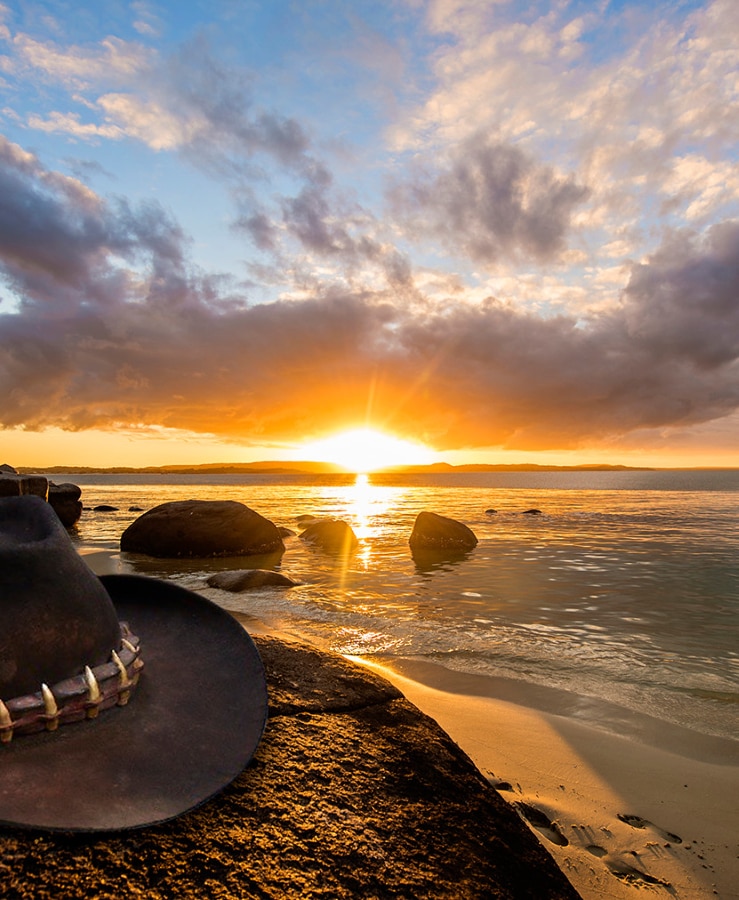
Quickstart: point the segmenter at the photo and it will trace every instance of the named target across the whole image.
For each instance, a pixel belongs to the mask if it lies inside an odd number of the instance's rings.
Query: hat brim
[[[227,612],[205,598],[171,583],[140,576],[109,575],[100,577],[120,617],[140,639],[145,668],[128,705],[105,711],[96,719],[63,726],[54,732],[19,737],[0,747],[0,823],[31,829],[62,831],[100,831],[123,830],[164,822],[200,805],[228,785],[250,761],[264,730],[268,705],[264,670],[256,646],[241,625]]]

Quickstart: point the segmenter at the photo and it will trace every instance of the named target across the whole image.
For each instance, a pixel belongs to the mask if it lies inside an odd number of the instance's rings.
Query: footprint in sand
[[[514,804],[520,814],[531,826],[535,828],[545,837],[550,841],[560,846],[567,846],[569,842],[562,832],[557,824],[551,821],[545,813],[535,807],[521,801],[519,801]]]
[[[635,828],[643,829],[648,827],[652,829],[665,840],[678,844],[682,844],[682,839],[677,835],[661,828],[655,825],[651,822],[637,815],[625,814],[617,814],[618,819]]]
[[[621,880],[633,883],[643,883],[655,885],[660,885],[668,889],[669,894],[674,892],[670,883],[637,868],[620,856],[613,854],[605,862],[610,872],[615,876]]]

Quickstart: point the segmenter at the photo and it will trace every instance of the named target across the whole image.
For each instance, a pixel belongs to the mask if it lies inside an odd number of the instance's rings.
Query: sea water
[[[410,476],[290,476],[286,475],[174,476],[144,475],[53,475],[54,481],[73,481],[82,487],[85,510],[73,536],[82,553],[99,548],[113,553],[116,570],[172,579],[242,616],[250,616],[339,652],[388,661],[410,659],[486,678],[501,691],[506,684],[527,687],[537,703],[587,717],[597,707],[602,722],[620,730],[631,714],[706,735],[739,740],[739,471],[654,471],[515,472]],[[141,512],[160,503],[181,499],[239,500],[276,523],[298,530],[298,515],[341,517],[353,526],[360,547],[347,558],[336,557],[290,536],[282,556],[209,560],[158,560],[119,552],[120,534]],[[417,514],[425,509],[465,522],[479,538],[477,548],[457,558],[414,559],[408,541]],[[271,587],[236,595],[207,586],[206,579],[217,570],[271,566],[302,582],[289,590]],[[115,505],[116,512],[94,511],[97,504]]]

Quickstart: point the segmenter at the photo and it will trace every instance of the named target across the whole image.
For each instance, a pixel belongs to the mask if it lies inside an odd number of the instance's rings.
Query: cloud
[[[127,82],[152,66],[155,52],[139,44],[128,42],[111,35],[95,45],[60,47],[55,43],[38,41],[25,34],[17,34],[12,41],[17,57],[26,65],[33,68],[55,82],[60,82],[74,89],[84,89],[100,82],[106,83]]]
[[[633,267],[619,307],[580,323],[569,315],[539,316],[492,298],[470,305],[462,294],[433,302],[416,287],[412,302],[401,303],[395,286],[317,284],[301,299],[254,304],[231,284],[194,270],[187,260],[188,244],[178,225],[155,204],[136,207],[99,198],[79,182],[45,169],[33,155],[4,140],[1,145],[0,271],[21,301],[17,311],[0,316],[0,423],[5,426],[81,428],[153,425],[255,441],[301,440],[364,420],[370,398],[377,423],[407,436],[429,440],[441,449],[502,445],[522,449],[592,444],[634,431],[682,427],[726,417],[739,408],[739,223],[727,221],[704,234],[676,232],[649,258]],[[406,278],[413,278],[401,257],[395,261]]]
[[[3,278],[15,293],[25,311],[44,308],[49,317],[60,316],[67,310],[105,308],[116,302],[125,290],[131,300],[145,292],[134,267],[138,263],[151,266],[161,281],[164,273],[182,265],[182,234],[157,205],[145,204],[134,211],[123,199],[108,205],[80,181],[43,168],[36,157],[0,136],[0,251]]]
[[[118,140],[125,137],[125,132],[120,127],[111,124],[103,125],[92,123],[82,123],[78,114],[73,113],[65,114],[53,112],[45,119],[35,113],[28,116],[28,124],[31,128],[49,133],[58,132],[70,135],[77,138],[87,139],[97,137]]]
[[[94,45],[65,47],[52,42],[40,42],[22,33],[12,39],[16,57],[26,68],[74,91],[74,99],[86,107],[88,115],[97,115],[99,122],[82,122],[78,113],[54,110],[45,115],[36,112],[27,118],[30,128],[69,134],[77,138],[135,139],[158,151],[177,150],[198,164],[215,171],[244,174],[249,171],[251,157],[261,154],[297,171],[314,164],[306,155],[311,142],[297,120],[255,105],[251,91],[252,79],[246,72],[221,66],[204,36],[197,36],[166,57],[140,43],[109,37]]]
[[[661,224],[674,227],[686,213],[696,226],[737,214],[739,187],[725,160],[734,160],[739,134],[737,122],[739,46],[728,38],[737,28],[737,5],[731,0],[709,0],[689,12],[673,4],[610,4],[607,19],[594,12],[575,17],[572,4],[530,3],[524,16],[518,4],[434,0],[427,8],[427,27],[440,41],[433,59],[434,88],[391,129],[395,150],[437,155],[482,131],[498,144],[518,146],[533,158],[555,161],[560,171],[572,171],[591,191],[588,203],[576,216],[580,240],[589,252],[591,264],[600,264],[600,248],[611,240],[616,229],[629,225],[642,227],[653,220],[656,208]],[[654,249],[660,240],[661,227],[642,234],[642,249]]]
[[[391,205],[413,235],[441,240],[446,246],[482,264],[492,264],[502,257],[526,256],[541,261],[553,258],[564,249],[573,209],[585,200],[589,192],[571,176],[560,176],[551,167],[539,164],[519,148],[494,141],[482,133],[476,133],[454,148],[447,163],[435,171],[420,172],[409,182],[397,184],[390,192]]]

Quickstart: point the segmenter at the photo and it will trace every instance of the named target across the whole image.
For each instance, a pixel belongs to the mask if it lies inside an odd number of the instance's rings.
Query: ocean
[[[80,484],[85,509],[73,536],[81,553],[108,551],[112,570],[168,578],[201,593],[243,618],[248,629],[250,618],[347,655],[367,657],[387,664],[407,660],[434,665],[434,672],[469,676],[471,688],[583,719],[598,727],[639,736],[656,735],[665,743],[694,735],[735,742],[739,761],[739,470],[580,471],[391,476],[184,475],[52,475],[54,481]],[[159,560],[119,552],[120,534],[141,513],[128,510],[180,499],[237,499],[276,523],[298,531],[297,515],[334,516],[350,522],[361,544],[346,561],[288,537],[283,556],[198,560]],[[465,522],[479,538],[477,548],[457,559],[414,559],[408,541],[415,517],[425,509]],[[237,595],[206,586],[213,571],[271,566],[302,582],[292,589],[268,588]],[[99,504],[113,505],[115,512],[94,511]]]

